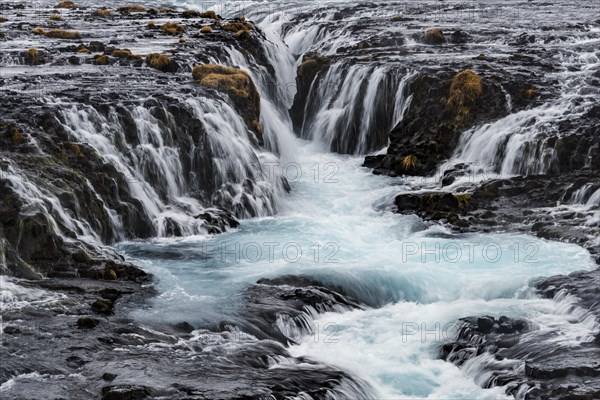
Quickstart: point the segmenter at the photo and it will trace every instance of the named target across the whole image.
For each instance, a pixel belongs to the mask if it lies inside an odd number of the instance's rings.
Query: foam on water
[[[437,324],[444,328],[445,339],[451,338],[453,322],[464,316],[485,314],[527,318],[543,329],[561,331],[561,340],[586,338],[594,328],[594,320],[583,318],[575,324],[569,308],[553,301],[539,299],[531,294],[528,284],[533,278],[593,268],[594,264],[586,251],[575,245],[560,244],[525,236],[504,234],[456,236],[441,228],[426,228],[418,218],[393,214],[389,200],[395,192],[408,189],[397,179],[371,175],[369,170],[360,167],[361,159],[317,152],[315,145],[298,141],[298,158],[303,176],[296,181],[289,175],[294,190],[276,217],[243,221],[239,230],[212,237],[200,236],[121,244],[120,248],[136,262],[145,264],[148,270],[158,276],[160,294],[150,310],[136,313],[136,317],[148,321],[188,321],[198,326],[214,326],[223,320],[234,321],[244,304],[240,296],[244,288],[261,278],[303,273],[338,286],[371,308],[339,314],[329,313],[319,317],[315,325],[321,339],[310,336],[292,350],[295,355],[304,355],[347,368],[370,382],[382,398],[402,396],[426,398],[501,398],[502,389],[482,389],[453,365],[436,359],[436,347],[442,339],[421,341],[419,335],[402,335],[402,323],[405,330],[423,324],[430,330]],[[296,337],[300,332],[291,332],[290,337]],[[269,253],[268,243],[276,250]]]

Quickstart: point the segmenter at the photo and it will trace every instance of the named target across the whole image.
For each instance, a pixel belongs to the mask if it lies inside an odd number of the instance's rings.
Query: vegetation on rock
[[[74,9],[78,7],[77,6],[73,1],[68,0],[64,0],[57,4],[54,8]]]
[[[106,55],[98,55],[94,57],[94,58],[97,65],[107,65],[109,60],[108,56]]]
[[[418,163],[418,160],[416,156],[412,155],[406,155],[402,160],[402,166],[404,170],[406,170],[415,169]]]
[[[101,8],[96,10],[91,14],[95,16],[106,17],[111,16],[112,12],[111,10],[105,8]]]
[[[207,12],[200,13],[198,16],[201,18],[220,19],[222,18],[213,11],[205,11]]]
[[[146,64],[155,69],[165,72],[176,72],[177,67],[174,63],[169,56],[163,54],[153,53],[146,56]]]
[[[166,22],[168,23],[163,24],[161,28],[161,30],[165,33],[169,35],[177,35],[177,34],[185,32],[185,28],[181,25],[176,23],[170,22]]]
[[[123,13],[146,12],[146,8],[144,6],[138,5],[128,5],[130,6],[125,6],[117,8],[117,11]]]
[[[259,135],[260,135],[257,125],[252,123],[259,120],[260,110],[260,95],[250,76],[245,72],[239,69],[213,64],[202,64],[194,67],[192,73],[193,79],[200,85],[218,90],[227,93],[238,108],[247,124]]]
[[[203,26],[200,30],[201,33],[209,33],[213,32],[213,30],[211,26]]]
[[[245,22],[234,21],[236,22],[230,22],[220,28],[223,29],[221,30],[233,32],[237,34],[238,32],[245,31],[249,32],[252,28],[252,24]]]
[[[45,36],[51,38],[62,39],[73,40],[80,39],[81,37],[80,33],[76,31],[68,31],[60,29],[54,29],[56,30],[51,30],[44,33]]]
[[[423,38],[424,42],[427,44],[435,45],[436,44],[441,44],[445,42],[445,38],[442,30],[435,28],[430,28],[425,31]]]
[[[58,21],[62,19],[61,15],[57,14],[54,14],[50,16],[49,19],[54,21]]]
[[[456,113],[455,120],[460,125],[470,113],[470,108],[478,98],[482,95],[483,89],[482,79],[478,74],[471,70],[465,70],[454,75],[450,82],[449,96],[445,100],[446,104],[454,109]]]

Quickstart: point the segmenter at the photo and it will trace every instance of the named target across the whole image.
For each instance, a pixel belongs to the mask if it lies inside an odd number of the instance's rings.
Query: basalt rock
[[[504,116],[507,112],[506,99],[501,87],[493,79],[466,69],[452,74],[445,72],[421,73],[411,84],[409,90],[413,97],[409,108],[404,118],[390,133],[390,145],[385,156],[375,160],[369,157],[364,166],[375,166],[375,172],[396,175],[428,175],[434,172],[439,163],[448,158],[455,148],[462,132],[469,128]],[[407,163],[407,158],[414,161]]]
[[[260,118],[260,96],[254,83],[249,75],[239,69],[210,64],[196,65],[192,72],[194,80],[199,84],[203,86],[223,91],[229,96],[246,122],[254,131],[260,137],[262,137],[262,132],[258,122]]]
[[[298,68],[296,79],[296,92],[293,104],[290,110],[290,115],[296,131],[298,131],[301,126],[304,116],[306,104],[311,86],[320,78],[327,70],[331,64],[331,58],[323,56],[316,53],[308,53],[303,56],[302,62]]]

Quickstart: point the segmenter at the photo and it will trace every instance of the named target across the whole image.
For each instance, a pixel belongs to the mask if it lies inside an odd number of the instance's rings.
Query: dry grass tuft
[[[406,170],[415,169],[418,163],[418,160],[416,156],[412,155],[408,155],[403,158],[401,163],[404,170]]]
[[[170,57],[166,55],[155,53],[146,55],[146,64],[153,68],[161,71],[166,72],[172,68],[172,61]]]
[[[205,11],[207,12],[200,13],[198,16],[201,18],[217,19],[221,19],[222,18],[218,15],[217,15],[215,11]]]
[[[57,4],[54,8],[74,9],[78,7],[77,6],[73,1],[68,0],[64,0]]]
[[[131,5],[129,6],[125,6],[117,8],[117,11],[123,13],[146,12],[146,8],[144,6],[138,5]]]
[[[246,40],[251,38],[251,36],[250,31],[246,30],[241,30],[237,32],[236,31],[236,35],[237,39],[242,40]]]
[[[532,87],[529,87],[523,91],[524,95],[529,99],[533,98],[537,93],[537,92],[536,88]]]
[[[177,35],[181,33],[185,32],[185,28],[181,25],[176,23],[170,22],[166,22],[168,23],[163,24],[161,28],[162,31],[167,34],[172,35]]]
[[[44,35],[45,33],[44,29],[40,27],[37,27],[33,29],[32,32],[34,34],[40,35]]]
[[[13,145],[18,145],[22,144],[26,142],[26,140],[24,136],[19,129],[15,127],[15,128],[12,129],[11,141]]]
[[[113,50],[111,54],[113,57],[120,58],[127,58],[131,56],[132,54],[130,50],[128,49],[115,49],[117,50]]]
[[[95,10],[92,14],[92,15],[102,17],[107,17],[112,15],[112,11],[108,9],[104,8],[102,8]]]
[[[255,132],[261,136],[262,136],[263,132],[263,129],[259,122],[256,120],[252,120],[250,124],[250,125]]]
[[[84,153],[81,151],[81,147],[78,144],[70,142],[69,145],[69,146],[71,150],[75,155],[77,157],[85,157]]]
[[[229,31],[233,32],[237,34],[240,31],[249,31],[252,29],[252,25],[250,23],[242,22],[230,22],[222,27],[221,29],[225,31]]]
[[[196,11],[192,10],[186,10],[181,13],[182,18],[194,18],[199,16],[201,14]]]
[[[239,69],[212,64],[205,64],[194,67],[192,73],[194,80],[199,84],[206,87],[222,90],[226,90],[237,96],[244,98],[248,98],[252,90],[256,90],[255,86],[250,77],[247,73]]]
[[[94,58],[97,65],[107,65],[109,61],[109,59],[107,55],[95,55]]]
[[[8,21],[8,19],[6,17],[2,16],[0,16],[0,23],[2,23]]]
[[[203,26],[200,30],[201,33],[212,33],[213,31],[212,27],[210,26]]]
[[[160,13],[170,13],[175,11],[171,8],[165,7],[161,8],[159,10]]]
[[[38,49],[34,48],[29,48],[27,51],[27,56],[32,59],[36,60],[39,59],[40,55],[40,53]]]
[[[459,209],[463,209],[467,207],[471,201],[471,199],[472,199],[470,194],[466,194],[462,193],[464,194],[454,194],[454,196],[457,200]]]
[[[456,111],[456,122],[461,124],[470,112],[470,106],[483,94],[483,85],[481,77],[478,74],[471,70],[466,70],[456,74],[451,80],[450,83],[449,95],[445,101],[447,105],[453,107]]]
[[[60,29],[57,29],[46,32],[45,31],[45,36],[51,38],[64,39],[73,40],[80,39],[81,37],[80,33],[76,31],[68,31]]]
[[[179,38],[179,42],[180,44],[184,44],[186,42],[184,37],[182,36]]]
[[[49,16],[49,19],[54,21],[58,21],[62,19],[61,15],[56,14]]]
[[[155,22],[151,21],[147,23],[147,27],[153,29],[151,28],[156,28],[156,26]]]
[[[441,44],[445,42],[445,38],[442,30],[435,28],[430,28],[425,31],[424,38],[424,42],[428,44]]]

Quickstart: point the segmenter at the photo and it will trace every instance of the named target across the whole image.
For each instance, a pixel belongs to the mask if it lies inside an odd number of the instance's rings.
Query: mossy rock
[[[78,319],[77,324],[78,328],[83,329],[92,329],[99,325],[100,321],[97,319],[90,316],[86,316]]]
[[[163,24],[161,28],[162,31],[167,34],[170,35],[174,36],[185,32],[185,28],[181,25],[176,23],[170,22],[166,22],[168,23]]]
[[[151,67],[160,71],[165,72],[176,72],[179,66],[168,56],[163,54],[153,53],[146,56],[146,64]]]
[[[62,1],[53,7],[56,8],[73,9],[77,8],[77,6],[73,1],[67,0],[63,0],[65,1]]]
[[[433,45],[437,45],[442,44],[446,42],[443,31],[441,29],[435,28],[429,28],[431,29],[427,29],[423,35],[423,42],[427,44]]]
[[[193,78],[199,85],[221,91],[226,93],[240,112],[249,128],[250,128],[261,138],[261,131],[257,130],[253,121],[258,121],[260,116],[260,96],[256,87],[250,76],[245,72],[239,69],[212,64],[202,64],[194,67],[192,73]]]

